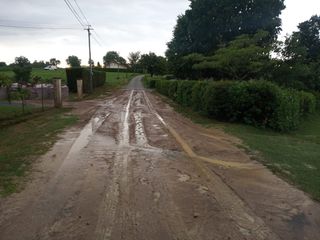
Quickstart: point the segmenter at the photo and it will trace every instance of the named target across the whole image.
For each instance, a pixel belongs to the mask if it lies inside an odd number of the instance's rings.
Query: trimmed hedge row
[[[73,92],[77,92],[77,80],[82,79],[83,81],[83,92],[85,93],[89,93],[90,91],[90,70],[86,68],[69,68],[67,69],[66,70],[67,80],[67,84],[69,88],[69,91]],[[106,72],[93,70],[93,88],[95,88],[100,87],[104,85],[106,81]]]
[[[230,81],[211,82],[199,81],[184,81],[155,79],[145,78],[145,85],[150,88],[154,88],[160,93],[170,98],[185,107],[190,107],[194,110],[215,119],[231,122],[241,122],[256,126],[268,127],[278,131],[289,131],[297,128],[304,116],[314,113],[316,108],[316,99],[314,95],[310,93],[288,89],[283,89],[273,83],[265,81],[250,81],[246,82]]]

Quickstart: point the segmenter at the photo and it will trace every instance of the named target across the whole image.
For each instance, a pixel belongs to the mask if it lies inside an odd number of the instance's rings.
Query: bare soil
[[[240,141],[216,129],[204,129],[178,114],[157,95],[143,89],[139,77],[133,79],[127,88],[102,101],[89,101],[76,103],[74,110],[81,120],[79,125],[66,131],[52,149],[35,164],[34,170],[23,191],[0,200],[0,240],[69,239],[86,240],[95,239],[160,240],[169,239],[237,240],[282,239],[287,240],[320,239],[320,206],[303,193],[280,179],[236,146]]]

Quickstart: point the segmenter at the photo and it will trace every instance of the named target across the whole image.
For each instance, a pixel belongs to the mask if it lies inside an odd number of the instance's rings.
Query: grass
[[[219,128],[230,134],[235,136],[242,140],[244,148],[252,154],[260,161],[276,174],[304,191],[316,200],[320,201],[320,117],[320,113],[308,117],[298,130],[288,133],[280,133],[267,129],[256,128],[248,125],[227,123],[220,122],[205,117],[186,108],[180,106],[170,100],[168,101],[176,110],[192,120],[194,122],[208,128]]]
[[[106,83],[107,87],[112,88],[119,88],[127,84],[128,84],[129,80],[130,80],[135,76],[139,75],[140,74],[132,73],[124,73],[118,72],[120,73],[111,72],[107,72],[106,81]]]
[[[32,70],[31,77],[38,76],[42,77],[43,79],[50,80],[53,78],[61,78],[64,83],[65,83],[67,78],[66,77],[66,73],[65,69],[60,69],[52,71],[48,70],[33,68]],[[0,73],[4,74],[10,77],[14,77],[14,75],[13,71],[9,71],[11,70],[7,71],[1,71]]]
[[[15,118],[24,115],[22,111],[22,107],[18,105],[7,105],[1,106],[0,104],[0,121],[2,121]],[[25,110],[25,114],[28,114],[35,110],[33,107],[27,106],[26,106]]]
[[[57,139],[58,133],[62,131],[65,127],[75,123],[77,121],[76,117],[68,115],[69,109],[50,109],[27,120],[20,123],[0,128],[0,195],[4,196],[17,191],[20,186],[21,178],[25,176],[33,161],[39,156],[47,152]]]
[[[303,190],[311,195],[315,199],[319,201],[320,199],[320,117],[320,113],[308,118],[297,131],[282,134],[271,131],[238,124],[229,124],[224,127],[226,131],[242,139],[244,144],[249,147],[249,149],[260,152],[260,158],[264,164],[277,174],[283,177]]]

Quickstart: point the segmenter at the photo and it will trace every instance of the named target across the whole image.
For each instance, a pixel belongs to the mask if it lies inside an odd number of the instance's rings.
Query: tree
[[[135,73],[137,66],[137,65],[141,56],[141,54],[138,50],[138,52],[130,52],[129,54],[128,61],[129,59],[129,64],[131,68]]]
[[[80,60],[77,56],[73,55],[71,56],[69,56],[66,60],[67,64],[71,67],[73,68],[74,67],[80,67],[81,65],[81,58]]]
[[[284,8],[284,0],[271,0],[267,1],[263,0],[244,0],[240,1],[228,0],[202,0],[200,1],[191,1],[190,6],[191,9],[187,10],[184,15],[179,17],[174,32],[173,40],[168,44],[169,48],[177,49],[177,55],[183,55],[195,52],[200,53],[212,53],[221,44],[225,44],[233,39],[237,36],[244,34],[254,34],[259,30],[263,30],[270,33],[270,38],[276,38],[276,34],[280,32],[281,20],[279,16]]]
[[[103,62],[105,67],[106,67],[111,64],[114,63],[118,63],[120,56],[118,52],[114,51],[110,51],[108,52],[107,52],[105,56],[103,58]]]
[[[57,66],[62,63],[59,61],[61,60],[57,60],[56,58],[51,58],[49,62],[50,62],[50,65]]]
[[[298,89],[318,91],[320,90],[320,16],[315,15],[308,20],[303,22],[298,25],[298,31],[292,33],[292,35],[288,36],[285,41],[280,47],[283,58],[283,61],[278,61],[276,66],[273,69],[273,80],[279,84],[288,87],[298,88]]]
[[[101,66],[100,62],[97,62],[97,68],[101,68]]]
[[[197,70],[216,70],[220,74],[220,78],[238,80],[247,80],[255,78],[259,78],[263,76],[264,70],[268,64],[270,60],[269,56],[270,48],[261,46],[261,42],[268,37],[269,33],[264,31],[260,31],[256,34],[252,35],[239,35],[236,39],[232,41],[225,47],[219,48],[213,56],[205,57],[201,62],[194,65],[193,68]]]
[[[298,26],[299,31],[295,32],[285,40],[285,47],[283,52],[285,57],[289,59],[297,61],[301,60],[310,62],[311,61],[316,61],[320,60],[320,16],[314,15],[307,21],[300,23]]]
[[[38,62],[36,59],[31,65],[33,66],[31,67],[38,68],[43,68],[48,65],[50,64],[45,65],[47,64],[43,61],[42,60]]]
[[[144,69],[153,76],[154,75],[162,75],[166,73],[167,69],[167,61],[164,57],[158,56],[154,53],[150,52],[149,54],[145,54],[141,55],[141,57],[139,63],[143,69]]]
[[[22,83],[26,83],[30,81],[32,69],[30,62],[26,57],[22,56],[18,57],[16,57],[15,60],[13,71],[15,75],[15,80],[22,84]]]
[[[179,73],[177,69],[181,63],[182,57],[193,53],[200,53],[206,55],[211,55],[221,46],[225,46],[239,35],[247,34],[251,35],[256,33],[259,29],[269,32],[269,38],[265,39],[265,44],[268,45],[275,39],[280,30],[281,22],[279,15],[284,8],[284,0],[254,0],[256,1],[248,0],[235,1],[233,0],[205,0],[197,1],[191,0],[190,9],[186,11],[183,15],[179,16],[173,34],[173,38],[168,44],[168,49],[166,53],[171,71],[175,74]]]
[[[6,62],[0,62],[0,67],[6,67],[7,66]]]
[[[21,57],[17,57],[15,58],[15,62],[14,64],[19,67],[25,67],[30,66],[30,62],[29,59],[23,56],[19,56]]]

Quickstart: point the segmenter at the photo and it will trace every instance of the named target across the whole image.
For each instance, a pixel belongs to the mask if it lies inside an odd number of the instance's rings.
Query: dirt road
[[[236,147],[238,140],[231,137],[218,130],[208,130],[195,125],[175,112],[158,96],[144,90],[139,77],[132,80],[128,87],[98,105],[94,115],[87,125],[81,129],[75,128],[66,131],[50,152],[43,156],[36,165],[32,177],[22,192],[0,201],[0,240],[68,239],[85,240],[97,239],[130,240],[221,240],[243,240],[278,239],[289,240],[308,239],[313,240],[320,239],[320,206],[303,193],[278,178],[260,164],[254,161],[244,152]]]

